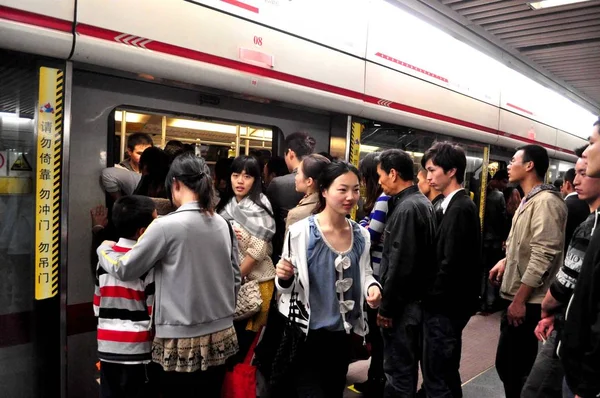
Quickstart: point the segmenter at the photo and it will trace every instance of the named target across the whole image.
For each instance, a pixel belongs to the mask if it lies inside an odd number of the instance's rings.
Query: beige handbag
[[[255,280],[247,281],[241,285],[238,295],[234,316],[234,320],[237,321],[247,319],[260,312],[263,301],[259,289],[259,282]]]

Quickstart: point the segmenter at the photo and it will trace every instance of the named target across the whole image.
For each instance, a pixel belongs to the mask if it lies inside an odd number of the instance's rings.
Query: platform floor
[[[463,333],[463,347],[460,373],[463,383],[464,398],[499,398],[504,397],[503,389],[494,366],[497,343],[499,337],[501,312],[486,316],[477,315],[471,318]],[[369,362],[368,361],[359,361],[351,364],[348,374],[347,379],[349,385],[344,395],[345,398],[357,398],[363,395],[352,389],[353,383],[366,380]]]

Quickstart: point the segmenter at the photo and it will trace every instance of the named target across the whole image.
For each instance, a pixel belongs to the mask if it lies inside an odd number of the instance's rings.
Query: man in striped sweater
[[[98,355],[101,362],[101,398],[128,397],[153,397],[147,366],[151,362],[152,342],[153,338],[151,325],[154,291],[154,269],[137,279],[125,282],[117,279],[107,273],[99,264],[96,270],[95,291],[93,303],[95,314],[98,318],[97,338],[98,342]],[[135,244],[137,240],[157,215],[154,202],[148,197],[134,195],[121,197],[114,204],[112,218],[120,239],[113,248],[116,252],[127,253]]]

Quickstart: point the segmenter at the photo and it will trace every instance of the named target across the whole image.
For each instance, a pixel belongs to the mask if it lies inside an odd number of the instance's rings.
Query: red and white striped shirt
[[[153,333],[151,329],[152,310],[155,290],[154,275],[153,269],[138,279],[131,281],[121,281],[107,273],[99,264],[96,272],[95,291],[93,305],[95,314],[98,318],[97,338],[98,342],[98,355],[101,361],[130,364],[148,363],[151,359]],[[114,251],[125,256],[137,241],[121,238],[113,248]]]

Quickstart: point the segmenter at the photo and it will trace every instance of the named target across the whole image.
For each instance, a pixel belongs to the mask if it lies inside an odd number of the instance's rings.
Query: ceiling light
[[[148,115],[140,114],[136,113],[126,112],[126,122],[129,123],[142,123],[150,116]],[[117,110],[116,112],[115,110],[115,121],[117,121],[121,122],[122,120],[122,111]]]
[[[529,3],[529,5],[532,9],[536,10],[554,7],[578,3],[582,2],[591,1],[589,0],[545,0],[541,1],[533,2]]]
[[[371,152],[375,152],[379,150],[379,147],[367,145],[360,145],[360,152],[370,153]]]
[[[236,126],[223,124],[204,122],[182,119],[173,119],[167,124],[171,127],[182,128],[223,133],[236,134]]]

